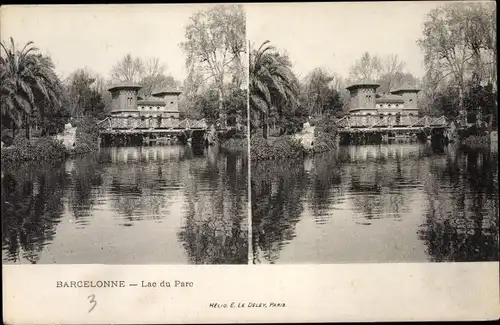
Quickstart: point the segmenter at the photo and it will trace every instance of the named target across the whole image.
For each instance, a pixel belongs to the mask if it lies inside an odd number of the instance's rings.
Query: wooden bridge
[[[204,119],[199,120],[189,119],[163,118],[159,119],[155,118],[143,118],[145,119],[130,117],[108,117],[97,124],[101,127],[101,134],[137,134],[160,133],[168,133],[179,134],[185,131],[204,131],[208,129],[208,125]]]
[[[436,117],[423,116],[425,117],[413,116],[381,115],[382,116],[364,115],[347,115],[337,120],[337,125],[339,133],[378,132],[403,132],[414,133],[427,130],[438,129],[447,129],[449,126],[444,116]]]
[[[191,141],[199,143],[205,141],[206,131],[210,128],[205,119],[197,120],[193,119],[161,118],[154,118],[115,116],[106,118],[98,123],[100,130],[101,140],[103,144],[128,144],[132,143],[141,144],[158,143],[166,141],[169,142],[176,139],[186,143]]]

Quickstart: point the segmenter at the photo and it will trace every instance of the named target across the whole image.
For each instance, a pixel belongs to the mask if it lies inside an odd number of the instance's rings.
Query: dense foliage
[[[266,40],[258,49],[251,51],[249,72],[250,80],[249,88],[250,96],[250,107],[254,121],[259,120],[258,126],[263,129],[263,138],[267,139],[268,135],[269,121],[270,115],[275,114],[278,120],[278,124],[282,126],[282,121],[284,116],[289,116],[288,112],[293,111],[297,106],[297,98],[299,91],[299,85],[296,77],[292,70],[292,65],[290,60],[287,55],[278,53],[275,48]]]
[[[30,132],[33,121],[45,128],[45,118],[47,114],[50,115],[59,110],[61,106],[62,88],[61,82],[55,72],[53,63],[50,57],[45,56],[39,53],[37,48],[33,46],[33,42],[28,42],[23,48],[19,49],[15,45],[14,40],[10,37],[10,46],[0,42],[2,52],[0,56],[0,102],[2,118],[2,129],[8,125],[14,130],[23,126],[26,131],[26,137],[30,139]],[[35,121],[32,120],[36,117]]]
[[[314,153],[324,152],[328,151],[333,150],[337,147],[337,137],[338,135],[337,130],[337,126],[333,117],[326,117],[319,120],[315,123],[314,137],[314,141],[312,151]]]
[[[304,150],[301,144],[297,140],[293,139],[289,136],[284,136],[277,138],[275,142],[270,143],[265,139],[259,135],[254,135],[256,136],[251,137],[250,146],[250,153],[252,161],[275,159],[296,158],[302,157],[304,154]]]
[[[247,50],[245,37],[246,17],[242,5],[217,5],[197,12],[192,16],[185,30],[185,42],[179,44],[186,55],[186,68],[189,73],[185,84],[184,103],[186,111],[189,115],[195,114],[199,116],[208,117],[223,126],[234,121],[229,121],[227,116],[234,107],[234,98],[233,89],[244,90],[244,83],[247,69],[244,63],[245,54]],[[208,100],[211,104],[209,111],[199,110],[205,106],[199,105],[199,100]],[[238,115],[246,115],[246,105],[244,110],[239,110]],[[203,93],[209,97],[200,98]],[[212,105],[217,98],[217,105]],[[204,87],[208,79],[208,87]]]
[[[1,159],[2,165],[6,164],[8,165],[26,161],[44,160],[51,161],[65,158],[69,153],[62,143],[48,136],[41,137],[34,142],[33,143],[20,133],[14,138],[12,147],[2,149]]]
[[[449,117],[457,119],[462,123],[466,122],[467,116],[475,115],[481,111],[487,110],[485,115],[496,114],[497,108],[496,96],[497,90],[496,68],[497,64],[496,43],[496,12],[494,3],[481,2],[477,3],[456,3],[446,4],[431,11],[428,15],[424,25],[423,37],[417,41],[425,54],[425,61],[426,73],[423,84],[423,104],[431,114],[435,110],[442,111]],[[495,98],[487,103],[480,103],[483,97]]]
[[[52,161],[62,159],[72,155],[80,154],[95,151],[98,147],[98,141],[99,131],[94,118],[85,118],[77,122],[73,121],[73,124],[77,126],[75,144],[73,148],[68,149],[63,145],[61,141],[57,140],[52,136],[43,136],[39,138],[30,140],[26,138],[23,134],[18,134],[12,142],[11,146],[2,149],[1,159],[2,163],[11,164],[27,161]]]

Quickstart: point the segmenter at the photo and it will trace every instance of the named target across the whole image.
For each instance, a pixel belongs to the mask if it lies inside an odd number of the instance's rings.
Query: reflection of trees
[[[408,144],[393,144],[391,145],[348,147],[342,149],[346,151],[341,161],[346,164],[343,169],[348,176],[349,192],[354,194],[351,199],[353,209],[359,211],[367,219],[378,219],[384,217],[399,218],[403,212],[407,211],[409,197],[405,187],[419,186],[412,180],[419,179],[424,173],[422,169],[425,158],[418,158],[422,153],[421,146]]]
[[[498,260],[499,250],[498,242],[499,238],[498,233],[499,220],[498,213],[498,164],[496,155],[487,150],[473,149],[466,149],[459,159],[448,159],[445,164],[433,168],[433,176],[428,178],[428,183],[425,189],[429,199],[430,207],[418,236],[424,241],[427,247],[427,252],[433,261],[481,261]],[[434,180],[440,179],[439,183]]]
[[[306,192],[306,182],[302,161],[260,162],[252,166],[252,223],[254,263],[260,263],[260,253],[268,262],[273,263],[279,258],[279,253],[285,241],[291,240],[294,236],[295,226],[298,221],[303,210],[303,204],[302,200]]]
[[[69,203],[75,217],[76,222],[82,225],[87,225],[89,222],[88,217],[89,217],[99,195],[103,193],[102,187],[103,183],[101,175],[101,167],[98,156],[90,153],[89,155],[81,156],[67,162],[67,164],[71,164],[70,178],[71,184],[71,191],[69,194]]]
[[[18,166],[4,170],[4,176],[2,180],[2,245],[6,261],[14,262],[23,258],[34,264],[38,261],[39,255],[46,243],[52,241],[63,210],[62,198],[66,181],[67,181],[64,168],[47,164],[45,165],[28,165]]]
[[[188,255],[190,263],[199,264],[232,264],[247,263],[248,247],[247,230],[247,181],[246,158],[235,154],[222,154],[214,148],[208,148],[205,153],[194,150],[188,146],[155,146],[151,147],[110,148],[112,165],[104,167],[105,183],[109,183],[112,205],[124,220],[123,226],[132,226],[134,221],[146,218],[161,218],[168,214],[165,210],[174,195],[181,194],[186,202],[184,209],[178,217],[183,219],[184,225],[178,235]]]
[[[336,152],[330,152],[313,157],[311,163],[315,167],[311,168],[306,165],[310,162],[306,159],[304,166],[307,172],[309,169],[310,189],[309,197],[310,195],[310,207],[316,222],[322,224],[325,220],[327,215],[334,205],[338,204],[343,195],[342,182],[340,166],[336,163],[332,164],[332,162],[336,162]]]
[[[324,218],[332,214],[335,205],[347,200],[351,209],[360,213],[364,218],[357,223],[370,224],[372,219],[387,218],[398,220],[404,215],[418,217],[418,211],[409,215],[409,210],[416,207],[411,203],[414,194],[426,193],[427,199],[422,201],[421,211],[425,216],[425,222],[418,230],[419,237],[424,241],[431,259],[437,261],[498,260],[498,171],[497,154],[489,151],[470,150],[459,152],[450,146],[438,148],[419,144],[392,145],[340,147],[337,152],[297,161],[285,162],[258,162],[252,166],[252,206],[254,262],[258,263],[262,257],[272,263],[279,258],[279,253],[285,242],[293,240],[297,223],[303,214],[303,201],[307,199],[307,203],[317,223],[322,223]],[[414,198],[421,201],[420,194]]]
[[[185,194],[187,201],[185,212],[185,224],[178,235],[189,257],[190,262],[194,264],[246,264],[248,255],[247,210],[247,172],[246,168],[247,158],[237,154],[218,154],[212,147],[204,159],[194,159],[189,168],[190,181],[186,184]]]
[[[132,226],[134,221],[141,220],[145,218],[156,219],[162,218],[170,198],[182,187],[183,174],[189,165],[191,155],[188,147],[176,146],[156,146],[152,147],[113,147],[103,151],[103,155],[110,157],[111,164],[103,166],[103,182],[108,185],[111,204],[124,221],[123,226]]]

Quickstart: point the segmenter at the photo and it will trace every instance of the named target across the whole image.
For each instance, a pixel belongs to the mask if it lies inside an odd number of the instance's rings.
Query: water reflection
[[[295,162],[262,162],[252,165],[252,198],[254,263],[316,263],[470,261],[498,260],[498,172],[497,153],[486,149],[461,149],[450,147],[434,148],[425,144],[390,144],[374,146],[345,146],[334,152]]]
[[[4,170],[2,181],[2,229],[3,235],[2,250],[3,260],[8,263],[54,263],[187,264],[232,264],[247,263],[247,157],[241,154],[223,152],[213,148],[197,150],[187,146],[159,146],[155,147],[123,147],[102,148],[100,152],[55,165],[29,165]]]

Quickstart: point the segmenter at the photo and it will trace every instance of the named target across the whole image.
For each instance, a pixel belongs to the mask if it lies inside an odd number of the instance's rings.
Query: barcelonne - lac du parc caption
[[[174,280],[176,281],[162,281],[158,282],[152,281],[140,281],[140,284],[136,283],[126,283],[126,281],[85,281],[79,280],[81,281],[56,281],[56,287],[59,288],[121,288],[129,286],[130,287],[167,287],[165,288],[174,287],[194,287],[194,282],[184,281]]]

